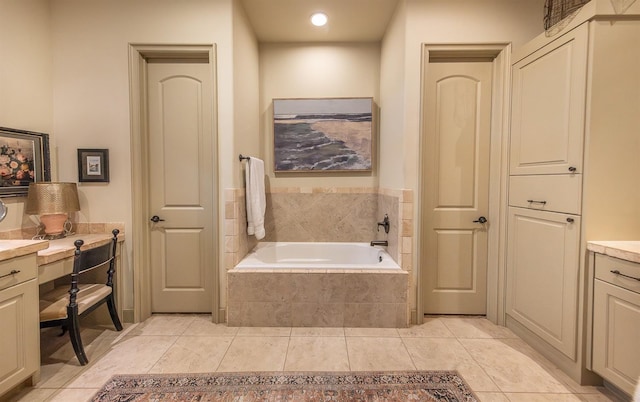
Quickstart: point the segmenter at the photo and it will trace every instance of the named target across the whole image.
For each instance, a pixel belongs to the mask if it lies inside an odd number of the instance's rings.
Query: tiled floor
[[[195,315],[157,315],[140,324],[128,326],[123,332],[93,328],[85,329],[82,334],[90,364],[82,368],[77,362],[67,336],[59,338],[55,329],[43,331],[41,339],[43,364],[40,381],[35,388],[26,388],[11,401],[87,401],[113,374],[257,371],[348,371],[391,370],[458,370],[481,401],[614,401],[610,392],[600,387],[579,386],[504,327],[499,327],[482,318],[433,317],[423,325],[402,329],[326,328],[232,328],[210,322],[210,317]]]

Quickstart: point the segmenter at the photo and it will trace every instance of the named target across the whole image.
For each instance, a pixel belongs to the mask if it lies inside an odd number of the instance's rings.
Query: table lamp
[[[39,215],[40,221],[44,228],[46,238],[59,238],[65,236],[65,224],[68,220],[68,213],[80,210],[79,202],[76,183],[52,182],[38,182],[29,184],[27,200],[25,208],[25,213],[32,215]]]

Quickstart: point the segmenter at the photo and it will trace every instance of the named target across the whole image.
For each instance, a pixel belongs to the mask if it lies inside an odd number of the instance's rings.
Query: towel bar
[[[241,154],[239,154],[239,161],[242,162],[244,160],[248,160],[246,161],[250,160],[250,157],[248,156],[244,156]]]

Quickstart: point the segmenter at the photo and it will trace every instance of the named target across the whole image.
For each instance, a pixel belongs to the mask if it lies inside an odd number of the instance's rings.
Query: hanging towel
[[[247,231],[248,235],[254,235],[259,240],[265,237],[264,219],[266,207],[265,189],[264,182],[264,162],[260,159],[251,156],[245,169],[246,183],[246,206],[248,226]]]

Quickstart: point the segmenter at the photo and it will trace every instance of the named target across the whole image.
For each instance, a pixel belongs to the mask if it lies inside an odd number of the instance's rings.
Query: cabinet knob
[[[567,169],[571,172],[572,172],[572,173],[577,171],[577,168],[573,166],[572,166]]]
[[[574,223],[575,219],[574,221],[574,218],[569,217],[565,219],[567,220],[566,221],[569,223]]]

